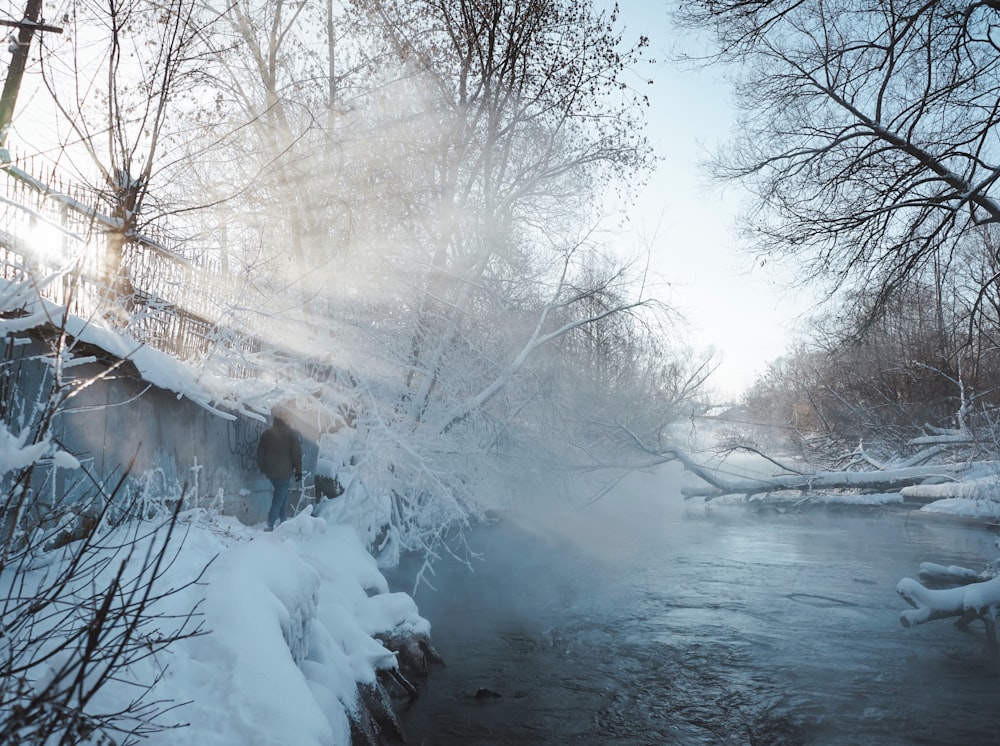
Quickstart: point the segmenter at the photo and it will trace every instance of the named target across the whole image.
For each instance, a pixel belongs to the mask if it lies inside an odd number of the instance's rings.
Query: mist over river
[[[684,501],[678,490],[685,475],[668,467],[653,475],[635,476],[592,506],[579,507],[543,496],[521,498],[522,508],[471,534],[470,544],[483,557],[470,569],[450,559],[435,564],[434,591],[423,585],[414,595],[446,665],[434,667],[417,701],[402,714],[408,743],[433,745],[604,744],[987,744],[1000,739],[1000,667],[989,660],[980,622],[964,633],[942,620],[907,631],[898,621],[905,604],[894,590],[901,577],[915,577],[922,560],[980,569],[998,553],[993,530],[980,524],[924,515],[903,508],[869,509],[806,508],[800,512]],[[404,562],[394,583],[411,592],[402,581],[414,568]]]

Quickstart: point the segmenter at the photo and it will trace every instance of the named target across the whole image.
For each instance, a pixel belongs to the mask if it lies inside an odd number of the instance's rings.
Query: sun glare
[[[35,217],[31,220],[31,224],[27,232],[30,251],[35,260],[43,267],[51,269],[60,269],[69,258],[69,249],[71,242],[80,242],[79,238],[61,227],[49,221]]]

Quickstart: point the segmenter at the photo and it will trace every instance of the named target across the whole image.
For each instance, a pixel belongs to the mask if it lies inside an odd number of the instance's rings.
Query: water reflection
[[[996,553],[992,533],[982,528],[895,511],[859,513],[821,509],[792,514],[686,504],[677,496],[676,475],[666,474],[632,486],[631,491],[570,515],[517,517],[476,533],[472,544],[485,557],[473,574],[457,565],[437,568],[436,592],[421,588],[416,598],[448,667],[435,671],[403,721],[411,743],[439,744],[910,744],[991,743],[1000,725],[995,699],[998,669],[988,661],[980,627],[965,635],[943,621],[905,631],[897,621],[904,604],[895,592],[896,583],[926,560],[978,568]],[[475,699],[481,687],[501,696]]]

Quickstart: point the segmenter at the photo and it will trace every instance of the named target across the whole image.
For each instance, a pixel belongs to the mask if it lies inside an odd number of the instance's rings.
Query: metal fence
[[[168,247],[166,240],[148,234],[127,236],[118,277],[109,279],[105,266],[109,234],[120,229],[120,222],[102,212],[100,194],[61,180],[55,173],[40,175],[31,160],[12,159],[0,149],[0,278],[35,283],[42,297],[69,309],[71,313],[85,319],[102,318],[126,335],[183,359],[192,359],[220,343],[246,352],[259,349],[258,340],[226,330],[219,334],[220,309],[232,298],[224,297],[235,290],[210,261],[196,261]],[[232,374],[244,376],[250,373],[240,365]],[[120,278],[124,277],[129,292],[122,294]]]

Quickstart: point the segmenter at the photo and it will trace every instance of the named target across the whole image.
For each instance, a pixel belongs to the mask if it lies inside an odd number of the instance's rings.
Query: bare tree
[[[909,440],[922,436],[926,428],[974,428],[985,454],[992,448],[998,385],[995,369],[997,323],[989,289],[995,260],[976,234],[959,246],[953,271],[909,278],[895,297],[882,301],[878,312],[871,307],[878,301],[859,290],[846,295],[844,305],[813,320],[808,343],[788,352],[747,394],[746,401],[755,419],[780,425],[794,435],[797,444],[829,459],[847,458],[862,441],[872,450],[906,452]]]
[[[437,122],[432,165],[414,185],[424,213],[422,251],[426,252],[409,365],[406,411],[413,421],[422,419],[441,374],[442,361],[458,338],[464,318],[482,298],[483,283],[526,255],[542,258],[553,249],[551,232],[580,220],[607,179],[627,178],[642,172],[649,159],[639,120],[641,96],[623,82],[625,71],[637,61],[647,40],[641,37],[633,48],[624,48],[614,27],[616,14],[596,15],[586,3],[572,1],[515,3],[442,0],[413,3],[379,0],[354,6],[369,19],[388,48],[414,76]]]
[[[475,511],[470,473],[512,451],[511,443],[546,441],[540,422],[557,428],[579,414],[570,401],[586,373],[574,367],[583,359],[600,380],[587,380],[593,418],[577,416],[565,439],[587,453],[586,437],[620,448],[630,427],[655,440],[664,423],[704,377],[673,358],[664,308],[649,301],[642,265],[607,261],[588,234],[602,190],[640,181],[652,158],[641,133],[643,94],[627,85],[647,43],[623,44],[614,13],[597,14],[588,2],[428,2],[286,3],[201,4],[206,18],[215,13],[211,75],[183,121],[194,131],[183,190],[195,183],[219,209],[205,215],[206,236],[215,228],[226,281],[249,291],[224,311],[259,340],[264,353],[239,364],[256,365],[286,390],[308,379],[316,388],[307,398],[319,423],[355,421],[354,473],[345,499],[365,505],[355,515],[375,539],[387,524],[405,536],[410,548],[431,547]],[[657,403],[645,407],[633,399],[646,396]]]
[[[806,277],[828,280],[834,288],[847,284],[866,287],[875,300],[868,309],[876,313],[913,278],[952,269],[961,242],[980,227],[1000,220],[997,180],[1000,169],[995,143],[1000,117],[999,50],[994,30],[999,11],[993,2],[860,2],[856,0],[780,0],[750,3],[729,0],[689,2],[681,15],[684,22],[716,32],[719,59],[740,69],[737,98],[743,114],[734,147],[719,161],[719,173],[748,183],[760,200],[748,218],[748,231],[761,255],[795,256]]]
[[[278,283],[299,282],[322,266],[327,257],[342,248],[347,238],[339,229],[344,226],[344,201],[337,187],[342,161],[338,154],[338,132],[345,75],[338,71],[338,47],[346,31],[339,4],[327,2],[234,2],[213,10],[219,15],[213,46],[219,77],[213,86],[215,98],[197,114],[202,124],[218,122],[221,135],[210,129],[198,137],[196,149],[208,141],[215,162],[221,152],[229,162],[214,174],[201,174],[193,167],[191,177],[224,197],[229,208],[216,217],[239,214],[242,225],[258,235],[286,260],[270,267],[279,271]],[[317,278],[314,284],[322,289],[323,282]]]
[[[105,220],[95,222],[95,226],[107,234],[103,278],[119,301],[127,303],[135,291],[134,274],[142,269],[129,266],[127,247],[168,211],[163,202],[157,204],[154,196],[169,184],[171,167],[177,164],[177,155],[166,148],[182,124],[178,112],[196,102],[204,61],[206,26],[200,18],[198,4],[189,0],[169,0],[165,3],[151,4],[127,0],[114,0],[102,5],[79,2],[67,17],[70,27],[65,42],[42,50],[44,84],[56,109],[60,141],[58,160],[59,166],[72,165],[106,208]]]

